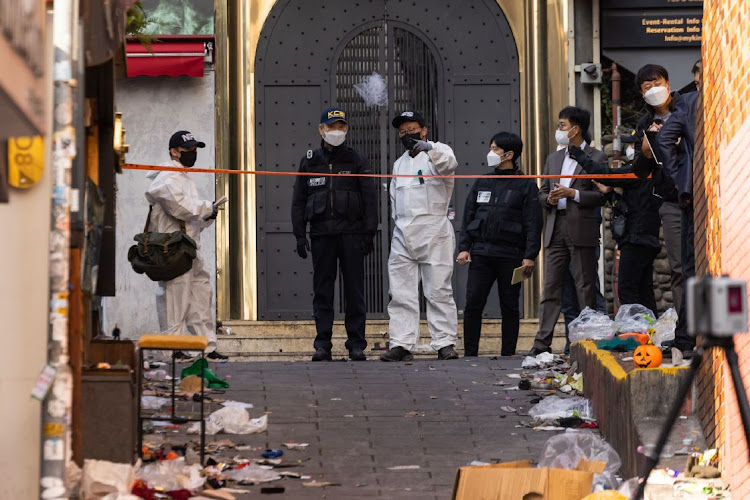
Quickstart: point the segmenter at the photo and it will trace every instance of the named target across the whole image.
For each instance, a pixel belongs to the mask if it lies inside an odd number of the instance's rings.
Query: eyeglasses
[[[403,131],[401,130],[400,129],[398,133],[399,137],[404,137],[402,136],[409,135],[419,133],[420,133],[422,129],[414,127]]]

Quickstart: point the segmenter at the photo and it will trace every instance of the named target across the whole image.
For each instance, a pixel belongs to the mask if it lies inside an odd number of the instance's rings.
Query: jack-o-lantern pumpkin
[[[642,345],[635,349],[633,359],[635,365],[640,368],[654,368],[659,366],[662,362],[662,353],[659,347],[652,344]]]

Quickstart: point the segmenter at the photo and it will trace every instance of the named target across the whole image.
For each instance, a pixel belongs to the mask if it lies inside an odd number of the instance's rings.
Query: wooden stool
[[[205,360],[205,351],[209,340],[205,337],[189,335],[142,335],[138,342],[139,349],[138,354],[139,365],[138,376],[138,430],[137,434],[138,442],[138,456],[142,458],[143,454],[143,421],[151,421],[164,420],[163,418],[143,417],[141,401],[143,375],[144,351],[151,350],[172,351],[171,377],[171,398],[170,421],[174,423],[200,422],[200,457],[201,465],[204,464],[205,453],[204,378],[205,363],[201,363],[201,382],[200,419],[179,416],[175,416],[175,386],[176,382],[175,369],[176,362],[175,355],[177,351],[200,351],[200,359]]]

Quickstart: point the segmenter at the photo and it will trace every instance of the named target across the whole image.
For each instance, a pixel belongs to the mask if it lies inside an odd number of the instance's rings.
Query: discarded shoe
[[[459,357],[458,353],[455,350],[453,345],[449,345],[439,349],[438,352],[438,360],[445,360],[458,359]]]
[[[227,360],[228,356],[219,353],[219,352],[215,350],[206,355],[207,358],[214,360]]]
[[[193,357],[186,353],[182,351],[176,351],[174,354],[174,359],[178,362],[186,362],[192,359],[193,359]]]
[[[349,350],[349,359],[353,361],[364,361],[366,360],[366,356],[362,349],[358,348],[353,348]]]
[[[414,359],[413,354],[409,351],[400,346],[398,346],[391,349],[380,355],[380,361],[391,362],[410,361]]]
[[[535,347],[534,347],[528,352],[527,356],[531,356],[534,357],[542,353],[547,352],[551,352],[551,348],[542,349]]]
[[[331,361],[332,359],[331,351],[324,348],[318,348],[312,357],[312,362],[325,361]]]

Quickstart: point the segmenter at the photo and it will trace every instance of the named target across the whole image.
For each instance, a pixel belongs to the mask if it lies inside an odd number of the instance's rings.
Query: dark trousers
[[[558,215],[555,220],[552,237],[550,243],[546,248],[544,284],[544,295],[540,304],[539,319],[539,329],[535,338],[534,347],[543,350],[549,349],[552,343],[554,331],[562,309],[562,294],[565,278],[569,268],[572,265],[579,306],[596,308],[596,283],[598,279],[596,271],[596,247],[583,247],[574,245],[569,236],[567,226],[567,217]]]
[[[694,213],[692,205],[682,209],[681,253],[682,257],[682,270],[685,287],[688,279],[695,276]],[[687,329],[687,312],[686,293],[683,293],[681,302],[678,312],[678,320],[675,332],[675,347],[681,350],[691,350],[695,345],[695,339],[689,336]]]
[[[660,249],[647,246],[626,243],[620,249],[620,257],[618,283],[619,298],[621,304],[641,304],[657,314],[657,306],[654,293],[653,274],[653,263]]]
[[[569,324],[578,317],[582,310],[578,303],[578,299],[575,281],[573,274],[573,267],[571,262],[568,268],[568,272],[563,286],[562,305],[562,313],[564,317],[565,324],[566,342],[564,352],[568,355],[570,346],[569,335]],[[595,270],[597,277],[595,282],[596,294],[596,311],[607,314],[607,304],[601,291],[600,282],[598,278],[598,266],[601,250],[600,246],[595,247]]]
[[[497,280],[499,300],[502,318],[502,340],[501,355],[508,356],[515,354],[519,330],[520,313],[519,306],[521,283],[511,285],[513,270],[521,265],[522,260],[497,257],[478,256],[473,256],[469,267],[466,302],[464,313],[464,338],[465,356],[477,356],[478,352],[481,333],[483,311],[493,285]]]
[[[334,320],[334,289],[339,267],[342,275],[345,300],[345,325],[348,338],[345,345],[347,349],[357,348],[365,349],[366,345],[365,333],[366,315],[366,307],[364,291],[364,257],[362,251],[363,236],[359,234],[342,234],[330,236],[315,236],[311,238],[311,246],[313,266],[313,285],[314,289],[313,310],[317,335],[314,342],[314,348],[332,349],[332,332]]]

